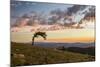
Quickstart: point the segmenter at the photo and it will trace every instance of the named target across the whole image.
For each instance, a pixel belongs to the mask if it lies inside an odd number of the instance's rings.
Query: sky
[[[17,18],[22,16],[23,15],[31,12],[34,11],[41,14],[48,15],[50,11],[57,9],[65,10],[67,8],[72,6],[74,5],[68,5],[60,4],[62,5],[56,4],[52,4],[37,2],[32,2],[18,1],[11,1],[11,24],[14,24],[15,23]]]
[[[91,5],[80,5],[76,4],[78,5],[74,4],[64,4],[52,3],[36,2],[20,1],[11,1],[11,24],[13,26],[17,24],[16,22],[22,17],[26,14],[27,15],[31,18],[27,18],[33,22],[31,23],[35,23],[33,21],[34,18],[34,21],[39,21],[39,23],[45,23],[50,24],[59,23],[63,25],[67,23],[69,24],[70,23],[75,22],[73,23],[77,23],[81,22],[81,20],[88,16],[91,17],[91,16],[95,17],[95,6]],[[31,17],[35,14],[36,14],[35,17]],[[30,23],[32,22],[28,22],[26,23]],[[40,19],[41,18],[43,19]],[[94,26],[93,27],[94,29]]]
[[[66,4],[60,4],[50,3],[34,2],[17,1],[16,1],[11,1],[11,23],[13,23],[17,20],[16,19],[24,15],[25,14],[27,14],[31,12],[35,12],[34,11],[41,14],[45,15],[47,19],[49,13],[54,10],[60,9],[62,12],[63,14],[66,10],[68,16],[71,16],[75,18],[71,19],[73,20],[71,21],[78,22],[86,16],[88,15],[88,13],[92,14],[95,8],[96,7],[94,7],[91,5],[82,5]],[[94,41],[94,23],[93,26],[90,22],[89,26],[86,27],[89,28],[84,30],[82,29],[77,30],[75,29],[76,30],[71,30],[65,31],[61,33],[59,33],[60,31],[59,31],[55,33],[51,32],[53,33],[48,33],[48,38],[49,40],[47,41],[53,41],[55,38],[55,42],[57,39],[57,41],[60,40],[63,42],[65,42],[69,40],[69,42],[73,40],[73,42],[79,42],[77,41],[81,42],[85,41],[86,42]],[[12,33],[12,38],[13,36],[12,40],[18,40],[23,41],[23,40],[26,41],[31,40],[31,36],[28,36],[28,38],[24,40],[22,35],[17,35],[19,34],[14,33],[14,36]],[[62,22],[64,20],[65,16],[59,20]],[[70,22],[70,21],[66,19],[65,22],[71,23]],[[90,31],[89,29],[92,25],[92,29]],[[88,9],[93,8],[91,11]],[[60,38],[59,34],[62,36]],[[22,40],[21,37],[20,36],[22,36]],[[61,39],[62,37],[62,41]],[[54,38],[51,38],[52,37]]]
[[[23,1],[25,2],[21,1],[15,1],[11,2],[11,16],[15,16],[16,17],[20,16],[25,13],[30,13],[28,12],[35,11],[41,13],[42,13],[42,12],[47,14],[48,13],[53,10],[58,9],[59,9],[63,10],[69,8],[67,7],[71,7],[74,5],[69,5],[59,4],[61,5],[57,4],[51,4],[47,3],[35,2],[27,2]]]
[[[67,12],[68,14],[73,16],[74,18],[75,19],[71,19],[75,22],[79,22],[83,17],[84,19],[85,13],[86,15],[89,11],[89,8],[93,7],[90,5],[81,5],[67,4],[60,4],[50,3],[36,2],[21,1],[11,1],[11,23],[14,22],[15,22],[16,18],[23,16],[25,14],[27,14],[31,12],[37,12],[37,13],[45,15],[45,16],[48,20],[48,13],[49,15],[51,11],[56,10],[57,10],[57,9],[62,11],[62,13]]]

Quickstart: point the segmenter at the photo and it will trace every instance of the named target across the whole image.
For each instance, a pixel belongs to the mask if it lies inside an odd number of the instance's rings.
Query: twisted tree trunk
[[[34,45],[34,41],[35,37],[33,37],[32,40],[32,45]]]

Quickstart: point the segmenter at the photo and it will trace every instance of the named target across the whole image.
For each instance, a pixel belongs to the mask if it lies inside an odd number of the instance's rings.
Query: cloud
[[[75,5],[73,6],[68,8],[67,13],[69,15],[71,15],[77,13],[79,11],[85,10],[84,9],[88,6],[84,5]]]
[[[91,17],[95,17],[95,6],[92,6],[88,9],[90,10],[86,13],[84,18]]]

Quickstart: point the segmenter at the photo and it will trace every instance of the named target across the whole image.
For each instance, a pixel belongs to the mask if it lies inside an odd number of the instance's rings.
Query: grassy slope
[[[44,64],[48,64],[63,63],[78,62],[90,61],[94,61],[95,60],[93,56],[91,56],[83,54],[76,53],[65,51],[56,50],[52,48],[46,48],[35,46],[33,46],[29,44],[14,43],[11,43],[11,64],[12,66],[21,65],[31,65]]]

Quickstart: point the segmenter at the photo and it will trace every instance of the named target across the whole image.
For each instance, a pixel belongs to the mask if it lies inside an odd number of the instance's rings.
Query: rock
[[[25,55],[23,54],[14,54],[12,55],[16,58],[25,58]]]

